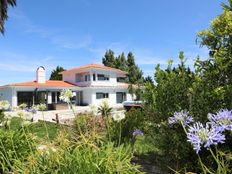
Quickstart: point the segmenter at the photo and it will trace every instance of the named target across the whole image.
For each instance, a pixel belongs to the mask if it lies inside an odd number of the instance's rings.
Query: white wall
[[[107,88],[101,87],[103,88],[83,88],[83,97],[84,103],[89,104],[99,105],[101,104],[103,100],[108,100],[110,105],[114,105],[117,104],[116,101],[116,92],[125,92],[127,93],[127,99],[127,100],[131,100],[131,96],[126,92],[128,92],[128,90],[127,89],[113,88]],[[109,98],[107,99],[96,99],[96,93],[99,93],[97,92],[102,93],[107,93],[109,94]]]
[[[87,86],[93,85],[94,86],[116,86],[117,84],[117,73],[115,71],[105,70],[98,69],[94,68],[89,68],[91,69],[87,69],[84,71],[85,70],[79,71],[74,71],[66,73],[63,74],[63,80],[82,87]],[[86,74],[90,74],[90,77],[91,81],[85,82],[76,82],[76,74],[78,73],[83,73],[83,75]],[[102,74],[110,76],[109,77],[109,81],[98,81],[97,76],[98,74]],[[93,81],[93,74],[95,74],[95,81]],[[120,77],[122,76],[123,78],[123,75],[120,75]]]
[[[0,88],[0,100],[7,100],[12,106],[12,88],[8,87],[3,87],[5,88]]]

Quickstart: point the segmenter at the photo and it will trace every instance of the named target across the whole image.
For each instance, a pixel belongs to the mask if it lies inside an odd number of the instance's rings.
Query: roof
[[[37,83],[37,81],[32,81],[17,83],[9,84],[5,86],[26,86],[30,87],[28,86],[33,87],[76,87],[76,86],[70,83],[63,81],[52,80],[48,80],[44,83]]]
[[[98,64],[88,64],[86,65],[85,65],[77,67],[61,72],[61,74],[68,72],[74,71],[78,71],[90,68],[100,69],[107,70],[111,70],[121,74],[127,74],[127,72],[123,71],[122,70],[110,67]]]

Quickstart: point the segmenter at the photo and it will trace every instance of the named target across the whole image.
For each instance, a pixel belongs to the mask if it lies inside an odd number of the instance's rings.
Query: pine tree
[[[57,65],[56,69],[53,70],[50,77],[50,80],[60,80],[61,82],[62,78],[62,75],[59,73],[66,70],[62,67],[58,66]]]
[[[110,48],[109,50],[107,50],[103,58],[102,59],[102,63],[106,66],[115,68],[115,61],[116,63],[114,53]]]
[[[126,58],[124,54],[124,52],[122,52],[121,55],[118,56],[115,61],[115,68],[117,68],[123,71],[127,71],[127,62]]]

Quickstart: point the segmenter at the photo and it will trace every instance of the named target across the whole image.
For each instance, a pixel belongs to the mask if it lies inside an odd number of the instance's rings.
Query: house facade
[[[63,79],[63,81],[46,80],[44,67],[39,67],[36,72],[36,80],[28,82],[17,83],[6,85],[0,87],[0,100],[8,100],[13,107],[25,103],[30,106],[40,103],[45,103],[49,105],[60,103],[59,96],[61,91],[65,89],[71,89],[75,95],[72,101],[74,105],[87,105],[92,104],[99,105],[103,99],[107,99],[111,105],[119,104],[126,100],[131,100],[132,98],[128,91],[128,86],[125,82],[126,72],[117,69],[96,64],[89,64],[74,68],[61,72]]]

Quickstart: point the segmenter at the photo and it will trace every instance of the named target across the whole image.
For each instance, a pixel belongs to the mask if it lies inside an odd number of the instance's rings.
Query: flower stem
[[[43,123],[46,130],[46,136],[48,140],[49,140],[49,138],[48,129],[45,121],[44,112],[42,110],[41,113],[42,111]]]
[[[119,122],[119,137],[118,146],[120,146],[121,142],[121,122]]]

